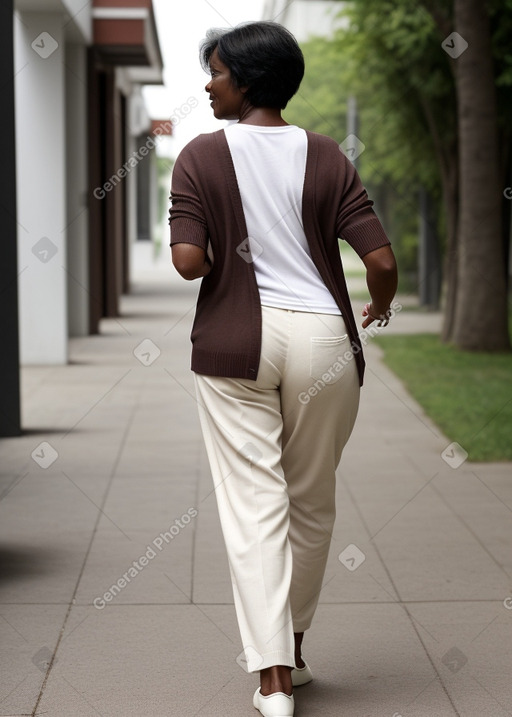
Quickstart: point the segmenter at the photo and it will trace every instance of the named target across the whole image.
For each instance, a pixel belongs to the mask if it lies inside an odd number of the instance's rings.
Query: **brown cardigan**
[[[214,258],[212,271],[202,279],[191,336],[192,344],[192,370],[200,374],[257,380],[261,346],[261,305],[253,264],[247,260],[247,233],[243,209],[235,172],[224,129],[212,133],[200,135],[186,145],[176,160],[172,178],[170,219],[171,245],[186,242],[206,249],[210,239]],[[361,385],[363,381],[364,360],[343,271],[338,242],[338,236],[347,241],[360,256],[390,243],[375,213],[366,192],[354,167],[331,138],[307,131],[308,144],[302,206],[303,225],[313,260],[323,280],[336,301],[345,320],[355,354]]]

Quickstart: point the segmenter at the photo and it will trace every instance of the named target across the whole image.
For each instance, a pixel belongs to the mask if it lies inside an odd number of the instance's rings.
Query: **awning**
[[[151,0],[94,0],[92,12],[93,24],[93,44],[104,63],[132,67],[134,76],[133,80],[143,84],[161,84],[163,65]]]

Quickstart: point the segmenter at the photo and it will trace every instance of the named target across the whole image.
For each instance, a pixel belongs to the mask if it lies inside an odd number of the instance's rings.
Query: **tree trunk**
[[[434,113],[423,95],[419,93],[418,97],[427,126],[431,134],[435,153],[441,175],[443,204],[445,212],[446,236],[446,245],[444,254],[442,275],[443,279],[441,303],[443,308],[443,325],[440,339],[444,342],[450,341],[453,328],[457,281],[457,231],[458,209],[458,163],[457,142],[442,142],[442,130],[437,126]]]
[[[457,230],[458,268],[456,301],[452,341],[459,348],[467,350],[501,351],[510,349],[507,321],[507,307],[502,236],[502,191],[500,176],[496,98],[492,60],[489,19],[484,0],[455,0],[455,28],[468,44],[467,49],[455,60],[458,112],[459,156],[459,217]]]
[[[457,169],[458,155],[455,148],[453,154],[442,168],[443,199],[446,215],[446,244],[443,273],[444,281],[443,312],[443,325],[440,339],[444,342],[451,341],[454,323],[457,292],[458,264],[458,254],[457,245],[458,235],[457,226],[459,206],[458,201],[459,195],[458,174]]]
[[[501,180],[503,188],[502,215],[502,224],[505,278],[507,295],[508,297],[510,287],[511,247],[512,213],[512,154],[511,133],[508,127],[500,132],[499,141],[502,151],[502,169]]]

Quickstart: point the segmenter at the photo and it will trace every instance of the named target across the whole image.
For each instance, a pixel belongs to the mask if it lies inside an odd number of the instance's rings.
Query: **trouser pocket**
[[[341,336],[329,337],[311,337],[310,342],[310,376],[315,379],[319,379],[327,383],[335,383],[343,377],[347,363],[347,359],[345,355],[349,350],[349,342],[348,333]]]

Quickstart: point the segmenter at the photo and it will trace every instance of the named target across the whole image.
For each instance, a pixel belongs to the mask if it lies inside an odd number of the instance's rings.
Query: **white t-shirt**
[[[307,155],[307,136],[304,130],[294,125],[274,127],[234,123],[224,129],[234,165],[245,217],[254,268],[262,305],[315,313],[341,314],[340,309],[324,283],[312,260],[302,221],[302,197]]]

